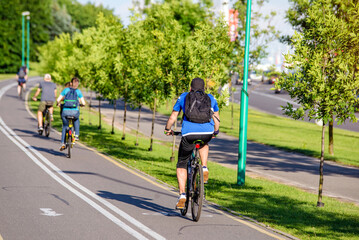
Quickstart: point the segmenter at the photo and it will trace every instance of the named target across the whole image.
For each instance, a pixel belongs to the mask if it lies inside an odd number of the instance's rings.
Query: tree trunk
[[[153,142],[154,126],[155,120],[156,108],[157,100],[158,99],[154,98],[154,105],[152,119],[152,128],[151,133],[150,146],[149,151],[152,151]]]
[[[172,163],[175,159],[175,154],[174,156],[175,152],[175,145],[176,137],[177,136],[173,135],[172,149],[172,153],[170,159],[170,160]],[[174,124],[174,131],[178,130],[177,129],[177,119]]]
[[[136,141],[135,146],[136,146],[140,145],[138,143],[138,135],[140,123],[140,119],[141,109],[142,105],[140,103],[139,107],[138,116],[137,128],[136,133]]]
[[[101,99],[100,95],[98,99],[99,101],[99,105],[98,110],[99,108],[99,124],[98,129],[101,129],[102,128],[101,123]]]
[[[126,125],[126,121],[127,107],[127,102],[125,99],[124,104],[124,113],[123,128],[123,133],[122,140],[125,140],[125,136],[126,132],[125,133]]]
[[[334,117],[333,115],[331,121],[329,121],[329,154],[332,156],[334,156],[334,135],[333,137],[334,131],[333,127],[334,123]]]
[[[114,134],[114,126],[115,118],[116,110],[116,106],[117,100],[114,100],[113,104],[114,106],[114,110],[112,122],[112,129],[111,134]]]
[[[322,198],[323,180],[323,171],[324,159],[325,141],[325,125],[323,121],[322,131],[321,148],[320,169],[319,167],[319,171],[320,175],[319,185],[318,198],[317,207],[323,207],[324,205],[323,201],[322,203]]]
[[[92,125],[91,120],[90,114],[92,99],[92,91],[90,91],[90,96],[89,103],[88,108],[89,106],[88,113],[89,125]]]

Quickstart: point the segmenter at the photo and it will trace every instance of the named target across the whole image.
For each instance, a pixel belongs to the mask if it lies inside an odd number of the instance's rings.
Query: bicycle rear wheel
[[[44,126],[45,136],[48,137],[49,137],[51,128],[51,122],[50,115],[48,112],[45,116],[45,122]]]
[[[193,195],[191,199],[191,201],[192,219],[197,222],[200,218],[203,201],[204,191],[203,172],[202,166],[198,163],[198,168],[194,169],[193,176],[192,187],[193,191]]]
[[[66,145],[67,145],[68,152],[67,157],[70,158],[71,158],[71,154],[72,140],[72,135],[69,134],[68,137]]]

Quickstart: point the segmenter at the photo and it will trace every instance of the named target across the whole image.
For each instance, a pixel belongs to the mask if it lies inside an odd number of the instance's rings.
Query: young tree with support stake
[[[306,20],[306,27],[300,34],[296,33],[292,39],[295,50],[294,54],[290,54],[286,55],[286,61],[296,72],[285,77],[279,80],[277,84],[290,93],[288,94],[303,107],[295,110],[291,104],[284,107],[285,114],[295,119],[302,119],[306,115],[311,119],[323,119],[321,142],[321,149],[320,166],[319,170],[320,176],[317,207],[323,207],[322,198],[323,178],[325,125],[335,116],[335,120],[342,123],[348,119],[356,121],[354,113],[356,104],[358,103],[357,96],[359,85],[358,66],[358,47],[353,44],[358,42],[358,37],[354,34],[356,30],[355,25],[357,24],[353,13],[359,10],[358,6],[343,3],[337,9],[331,0],[319,0],[308,8],[308,17]]]

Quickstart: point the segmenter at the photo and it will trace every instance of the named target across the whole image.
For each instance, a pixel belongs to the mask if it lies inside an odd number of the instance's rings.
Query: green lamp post
[[[21,66],[24,66],[25,64],[25,16],[28,16],[28,20],[29,18],[30,13],[29,11],[26,11],[22,12],[22,61]],[[29,38],[29,28],[28,30],[28,40]],[[27,21],[29,22],[29,20]],[[29,27],[29,23],[28,24]]]
[[[248,68],[249,56],[250,34],[251,7],[252,2],[251,0],[247,0],[247,7],[246,24],[245,47],[244,66],[243,83],[243,87],[241,93],[240,116],[240,126],[239,141],[238,162],[237,185],[244,185],[245,181],[246,156],[247,152],[247,131],[248,109],[248,95],[247,91],[248,83]]]
[[[29,73],[30,67],[29,69],[30,55],[30,15],[28,15],[27,18],[27,67]]]

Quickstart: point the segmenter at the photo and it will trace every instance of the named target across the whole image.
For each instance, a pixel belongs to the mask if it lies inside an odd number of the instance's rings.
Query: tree
[[[300,33],[310,28],[310,24],[308,24],[306,20],[308,17],[308,10],[314,3],[314,1],[304,0],[289,0],[292,4],[286,13],[286,18],[296,31]],[[334,155],[334,130],[333,128],[335,119],[333,115],[329,123],[329,147],[328,147],[330,155]],[[285,42],[290,45],[292,44],[291,36],[282,36],[281,39],[282,42]],[[333,8],[338,9],[341,1],[333,0],[329,2],[331,2]],[[336,14],[339,14],[339,10]]]
[[[292,70],[296,70],[294,74],[289,74],[278,81],[278,85],[289,92],[290,96],[303,107],[295,110],[291,104],[284,106],[285,114],[296,119],[300,119],[307,115],[311,119],[323,119],[321,144],[320,175],[318,198],[317,206],[323,206],[322,199],[324,152],[324,146],[325,126],[335,115],[335,120],[342,123],[348,119],[356,121],[354,113],[358,101],[357,97],[359,86],[358,65],[358,48],[355,44],[359,43],[359,40],[355,33],[358,26],[355,14],[358,10],[359,6],[354,4],[350,1],[336,5],[330,0],[318,0],[309,7],[307,12],[306,27],[301,33],[297,33],[293,36],[292,40],[295,52],[286,56],[286,60]]]
[[[50,39],[52,40],[57,36],[58,36],[62,33],[68,33],[72,34],[74,32],[79,31],[72,23],[72,18],[70,14],[69,14],[65,5],[60,6],[57,0],[53,0],[52,5],[52,10],[53,24],[49,27],[50,35]]]
[[[47,26],[52,24],[51,11],[51,0],[45,0],[40,3],[34,0],[23,1],[15,0],[13,1],[0,1],[0,17],[1,21],[0,32],[0,41],[2,45],[0,49],[0,72],[17,72],[21,64],[21,53],[22,55],[21,46],[22,26],[21,17],[23,11],[30,11],[31,15],[31,19],[30,30],[31,34],[30,38],[31,54],[30,52],[31,60],[35,60],[37,58],[36,47],[47,42],[49,38],[47,31]]]

